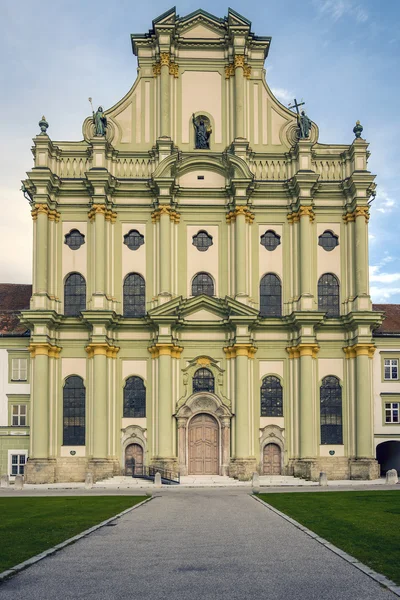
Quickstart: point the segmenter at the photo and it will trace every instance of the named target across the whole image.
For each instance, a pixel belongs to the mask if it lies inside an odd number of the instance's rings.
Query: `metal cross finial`
[[[304,100],[299,103],[297,102],[296,97],[292,106],[288,105],[289,110],[290,109],[294,109],[295,108],[298,115],[300,114],[299,109],[299,107],[305,104]]]

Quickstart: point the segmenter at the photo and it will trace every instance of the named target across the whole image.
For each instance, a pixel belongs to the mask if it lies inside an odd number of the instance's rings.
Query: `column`
[[[235,449],[236,458],[247,458],[250,456],[249,441],[249,430],[250,426],[249,403],[248,376],[248,346],[236,347],[235,371],[236,415],[236,451]]]
[[[95,254],[94,258],[95,262],[95,283],[94,292],[97,294],[104,295],[105,291],[105,207],[102,205],[93,206],[95,219]]]
[[[360,206],[355,209],[355,230],[356,238],[355,242],[356,274],[356,296],[365,295],[369,295],[368,276],[368,222],[369,216],[367,207]]]
[[[172,451],[172,358],[171,354],[172,348],[172,344],[164,344],[159,346],[158,345],[159,361],[158,386],[159,386],[158,403],[158,415],[153,416],[158,420],[158,454],[161,459],[172,459]]]
[[[225,476],[229,474],[230,452],[230,417],[221,417],[221,434],[222,438],[221,442],[222,454],[222,475]]]
[[[312,231],[311,221],[313,220],[314,215],[311,206],[301,206],[299,211],[300,223],[300,296],[308,296],[312,295],[311,270],[311,253]],[[301,306],[302,309],[306,308],[310,309],[313,306]]]
[[[48,344],[40,344],[31,346],[31,356],[34,356],[33,365],[33,400],[31,426],[32,454],[32,459],[43,459],[48,458],[49,452],[49,355],[49,348]]]
[[[179,470],[182,476],[187,473],[186,452],[186,439],[187,423],[188,419],[181,417],[177,419],[178,437],[178,452]]]
[[[313,360],[316,356],[318,349],[317,344],[305,344],[299,346],[300,356],[300,406],[299,410],[300,426],[300,458],[310,458],[315,456],[315,429],[314,406]]]
[[[161,137],[170,137],[170,83],[169,68],[170,58],[169,53],[165,52],[160,54],[161,74],[161,81],[160,85],[161,89]]]
[[[107,351],[105,343],[104,345],[97,345],[92,346],[93,358],[93,446],[93,459],[105,459],[107,456],[107,368]]]
[[[237,55],[234,60],[235,74],[235,138],[244,138],[244,67],[245,59],[244,55]]]
[[[36,228],[36,246],[35,250],[36,260],[36,285],[34,285],[35,293],[44,294],[48,292],[48,220],[48,207],[44,204],[38,204],[36,207],[36,217],[37,221]]]
[[[360,344],[355,347],[356,353],[356,458],[369,458],[373,457],[373,429],[372,425],[373,419],[372,384],[370,373],[369,356],[374,349],[372,345],[365,344],[365,345]]]
[[[238,206],[235,211],[236,218],[235,227],[235,268],[236,290],[236,296],[246,296],[246,216],[245,218],[246,210],[244,206]]]
[[[171,294],[171,234],[170,211],[170,206],[160,206],[159,210],[160,218],[160,292],[163,294]]]

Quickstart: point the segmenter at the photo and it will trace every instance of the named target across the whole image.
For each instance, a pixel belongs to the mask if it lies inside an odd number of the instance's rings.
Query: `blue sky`
[[[370,143],[369,169],[377,175],[377,196],[372,206],[370,225],[370,251],[371,291],[374,302],[400,302],[399,192],[400,188],[398,157],[400,87],[399,70],[400,46],[400,2],[396,0],[285,0],[242,3],[232,0],[230,6],[251,20],[254,34],[273,36],[270,52],[266,62],[268,84],[285,105],[295,96],[305,100],[308,114],[319,126],[321,143],[352,143],[354,122],[359,119],[364,127],[363,137]],[[29,206],[19,190],[21,180],[32,165],[32,137],[39,132],[38,121],[44,113],[50,125],[48,133],[53,140],[78,140],[82,138],[82,123],[91,110],[87,98],[93,97],[94,104],[109,108],[129,90],[136,76],[136,60],[131,51],[130,33],[147,32],[153,19],[173,5],[168,2],[121,0],[111,2],[86,0],[43,0],[40,4],[25,0],[12,3],[5,0],[0,4],[0,48],[1,56],[0,83],[0,109],[2,114],[0,200],[3,209],[0,225],[0,281],[22,283],[31,282],[32,240]],[[221,18],[227,14],[228,5],[217,0],[197,2],[177,2],[177,13],[182,16],[200,7]]]

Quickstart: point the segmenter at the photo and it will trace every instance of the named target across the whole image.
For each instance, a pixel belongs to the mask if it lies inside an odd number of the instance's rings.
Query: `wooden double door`
[[[125,452],[125,475],[132,476],[136,473],[138,475],[143,475],[143,448],[138,444],[131,444],[126,447]]]
[[[205,414],[199,414],[192,418],[189,425],[188,436],[188,473],[192,475],[215,475],[219,474],[219,427],[217,422],[211,415]]]
[[[263,475],[280,475],[282,471],[281,466],[281,449],[277,444],[271,443],[265,445],[263,451]]]

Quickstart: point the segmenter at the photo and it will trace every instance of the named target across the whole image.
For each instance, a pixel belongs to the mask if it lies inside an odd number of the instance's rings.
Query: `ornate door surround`
[[[188,432],[189,434],[189,423],[193,417],[202,413],[207,414],[215,419],[219,428],[219,455],[218,475],[228,475],[229,464],[230,460],[230,428],[232,413],[215,394],[202,392],[191,395],[186,402],[180,407],[175,416],[177,420],[178,434],[178,453],[179,469],[182,476],[188,474],[189,447]]]

